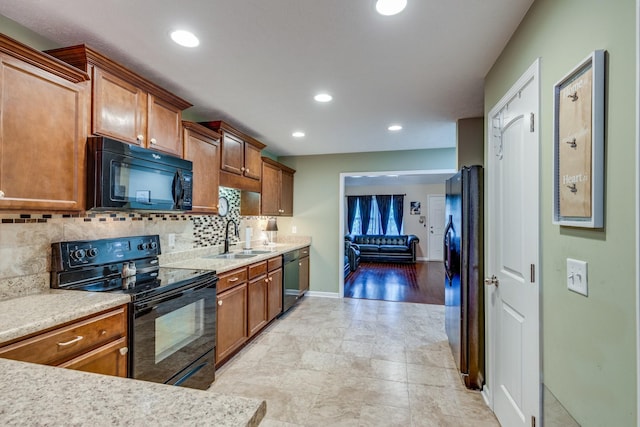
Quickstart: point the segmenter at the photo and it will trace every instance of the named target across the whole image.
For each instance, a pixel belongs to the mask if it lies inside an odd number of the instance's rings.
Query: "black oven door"
[[[194,281],[191,286],[157,296],[151,299],[132,303],[131,376],[136,379],[203,389],[208,388],[214,380],[216,313],[216,276],[212,275],[206,279]]]

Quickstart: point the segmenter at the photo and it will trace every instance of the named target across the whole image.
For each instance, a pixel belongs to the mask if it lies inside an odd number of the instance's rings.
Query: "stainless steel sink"
[[[223,259],[244,259],[254,257],[258,255],[256,254],[255,254],[233,253],[229,253],[225,254],[213,255],[204,257],[204,258]]]
[[[252,249],[244,250],[244,249],[237,253],[240,254],[253,254],[255,255],[272,253],[274,251],[262,250],[256,250]]]

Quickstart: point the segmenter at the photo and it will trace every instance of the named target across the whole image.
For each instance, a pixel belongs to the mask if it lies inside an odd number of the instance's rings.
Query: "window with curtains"
[[[351,231],[352,234],[383,235],[389,235],[389,236],[402,234],[403,222],[400,226],[401,228],[399,231],[395,220],[396,214],[393,203],[387,203],[389,211],[389,213],[386,219],[386,226],[382,227],[382,216],[378,204],[378,200],[375,196],[371,196],[371,204],[369,210],[370,213],[368,226],[366,232],[362,231],[363,223],[363,216],[361,213],[361,207],[360,200],[357,200],[355,206],[355,215]],[[386,232],[382,229],[386,229]]]

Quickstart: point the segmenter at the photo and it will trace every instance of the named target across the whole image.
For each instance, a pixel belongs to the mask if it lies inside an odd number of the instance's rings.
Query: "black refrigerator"
[[[483,168],[480,166],[462,167],[458,173],[446,181],[446,224],[444,237],[445,291],[445,327],[451,349],[458,369],[467,388],[474,389],[481,389],[484,383],[484,333],[483,208]]]

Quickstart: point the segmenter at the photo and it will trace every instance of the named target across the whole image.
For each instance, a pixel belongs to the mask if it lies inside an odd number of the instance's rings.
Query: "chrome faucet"
[[[239,235],[238,225],[233,219],[229,219],[226,225],[225,230],[224,251],[225,254],[229,252],[229,223],[233,223],[235,227],[235,231],[234,232],[237,238]]]

